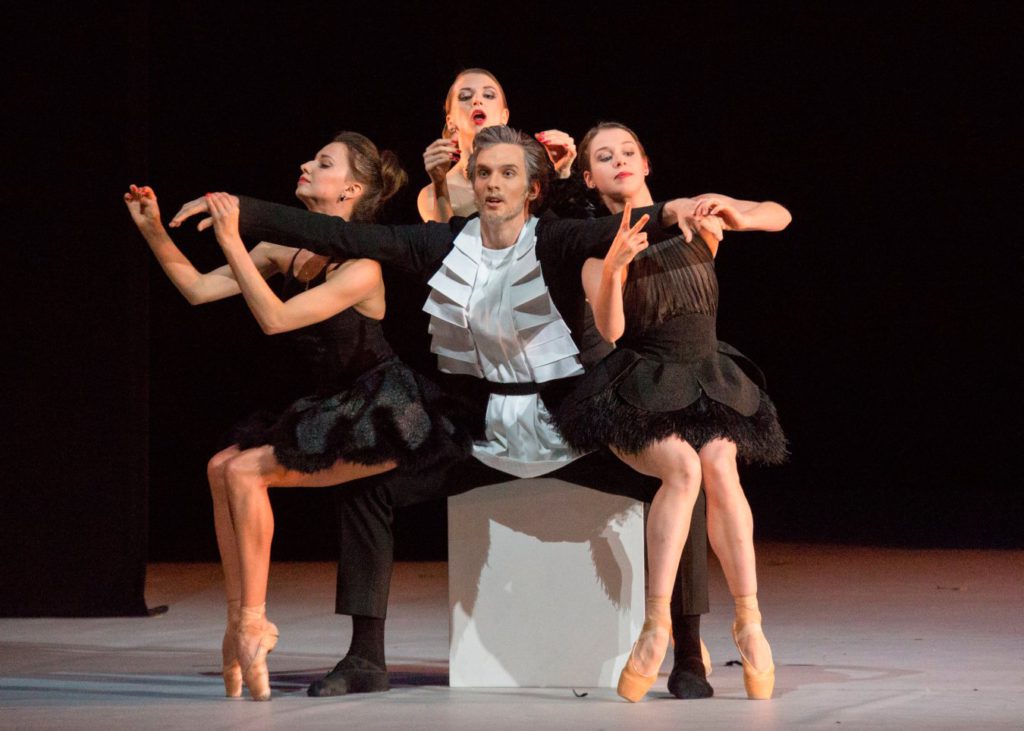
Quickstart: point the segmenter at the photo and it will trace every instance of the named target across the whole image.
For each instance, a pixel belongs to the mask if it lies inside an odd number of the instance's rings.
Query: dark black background
[[[1011,113],[1021,85],[1011,47],[1022,29],[1009,3],[936,5],[924,3],[750,6],[684,4],[650,13],[634,2],[614,11],[516,3],[479,11],[437,5],[414,13],[397,6],[139,3],[71,10],[57,5],[13,12],[8,29],[5,198],[8,323],[6,534],[13,547],[42,557],[41,572],[114,551],[163,560],[216,558],[204,466],[226,428],[250,410],[301,395],[305,375],[282,343],[262,335],[240,299],[191,309],[166,281],[130,222],[119,197],[130,181],[154,186],[167,219],[186,200],[217,188],[292,203],[297,167],[340,129],[358,130],[399,154],[413,181],[383,213],[390,222],[415,222],[415,193],[426,181],[419,155],[441,129],[443,97],[457,69],[489,67],[505,85],[513,125],[532,132],[555,127],[579,137],[600,118],[623,121],[638,131],[654,164],[650,184],[656,198],[712,192],[784,202],[795,220],[785,233],[732,235],[720,250],[721,336],[760,362],[793,445],[788,466],[744,473],[761,538],[924,546],[1022,547],[1019,464],[1020,420],[1020,123]],[[277,491],[275,558],[330,558],[335,550],[329,491]],[[388,333],[410,361],[428,367],[419,289],[390,277]],[[435,505],[400,516],[401,557],[443,557],[444,506]],[[190,229],[174,236],[201,269],[221,263],[213,237]]]

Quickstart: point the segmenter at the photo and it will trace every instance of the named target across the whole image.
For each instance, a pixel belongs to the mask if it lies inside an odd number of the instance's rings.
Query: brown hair
[[[504,125],[494,125],[480,130],[475,137],[474,148],[468,160],[468,174],[471,182],[475,178],[477,157],[482,150],[500,144],[518,145],[524,150],[528,188],[535,182],[539,183],[538,196],[530,202],[529,213],[535,211],[542,203],[547,192],[552,167],[544,147],[532,137],[520,131]]]
[[[451,108],[452,97],[455,90],[455,83],[462,75],[471,74],[480,74],[489,77],[496,85],[500,93],[503,106],[507,109],[508,107],[507,98],[501,84],[493,73],[485,69],[477,67],[460,70],[455,76],[446,95],[444,104],[445,122],[441,137],[449,137],[449,131],[447,121],[447,115],[450,114]]]
[[[590,157],[590,147],[595,136],[600,132],[609,129],[619,129],[628,133],[636,144],[642,156],[648,162],[648,169],[650,166],[650,161],[645,150],[636,133],[632,129],[621,123],[612,121],[610,122],[600,122],[593,126],[585,135],[579,146],[579,168],[581,172],[591,172]]]
[[[343,131],[336,134],[332,141],[346,145],[348,155],[348,162],[352,177],[364,186],[364,192],[354,206],[351,220],[366,222],[373,221],[382,204],[396,193],[408,181],[408,176],[401,166],[395,153],[389,150],[379,151],[376,145],[364,135],[349,131]]]

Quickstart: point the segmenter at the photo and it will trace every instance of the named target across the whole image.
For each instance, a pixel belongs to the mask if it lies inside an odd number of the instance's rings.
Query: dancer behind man
[[[586,306],[579,272],[587,258],[604,256],[618,229],[618,217],[586,221],[531,217],[530,211],[542,201],[550,168],[544,148],[534,139],[503,125],[480,131],[468,167],[480,216],[472,219],[453,218],[447,225],[381,226],[345,222],[247,198],[240,199],[242,235],[280,241],[339,256],[368,257],[428,280],[432,291],[423,309],[431,315],[432,351],[438,355],[439,383],[449,392],[472,400],[480,420],[473,456],[433,479],[375,485],[344,501],[338,611],[353,615],[353,639],[349,652],[328,676],[310,687],[312,696],[388,689],[384,655],[384,620],[393,559],[392,515],[394,508],[518,477],[548,476],[649,502],[657,492],[658,481],[640,478],[604,450],[580,457],[570,451],[551,422],[550,414],[583,371],[572,333],[578,333]],[[636,213],[651,216],[644,230],[655,240],[666,239],[693,210],[695,202],[682,199]],[[208,201],[199,199],[183,206],[171,225],[208,210]],[[703,577],[686,577],[686,586],[700,589],[707,582]],[[699,654],[699,637],[691,654]]]
[[[772,401],[740,366],[750,364],[739,352],[716,339],[718,285],[713,264],[719,240],[707,234],[688,242],[679,237],[648,246],[646,235],[629,228],[630,208],[653,203],[645,179],[649,172],[648,158],[636,134],[620,123],[602,123],[590,130],[581,144],[583,177],[609,211],[623,214],[619,234],[603,260],[589,259],[583,267],[583,281],[600,333],[619,347],[581,379],[556,413],[556,421],[569,444],[583,453],[605,446],[636,470],[662,481],[648,516],[648,591],[645,624],[618,683],[619,695],[638,702],[655,681],[668,644],[671,625],[669,599],[702,477],[707,497],[709,539],[721,563],[737,608],[733,634],[743,662],[745,688],[750,698],[770,699],[775,679],[771,653],[760,626],[751,512],[738,478],[737,455],[747,462],[778,463],[786,457],[786,443]],[[720,216],[729,230],[782,231],[792,219],[786,209],[773,202],[757,203],[711,194],[699,197],[696,212]]]
[[[425,169],[432,182],[420,190],[417,202],[419,212],[423,221],[447,222],[453,215],[467,217],[477,212],[472,186],[468,177],[468,161],[477,133],[488,126],[507,125],[510,113],[504,90],[494,74],[483,68],[470,68],[459,72],[449,88],[444,103],[445,121],[442,136],[427,147],[423,155]],[[576,153],[573,138],[558,130],[547,130],[534,136],[546,149],[557,178],[568,178]]]
[[[398,468],[403,473],[426,469],[439,460],[457,459],[468,453],[470,438],[438,405],[443,398],[439,389],[400,363],[384,339],[380,323],[386,307],[379,263],[366,259],[333,259],[300,249],[263,242],[247,253],[237,232],[238,207],[225,195],[207,195],[215,230],[229,264],[206,274],[200,274],[174,244],[161,224],[156,196],[150,188],[133,187],[123,196],[131,214],[164,271],[190,303],[199,304],[241,294],[266,334],[289,332],[313,366],[318,385],[315,393],[294,403],[276,419],[255,418],[235,429],[238,442],[213,456],[208,467],[218,545],[224,570],[229,619],[222,646],[226,695],[241,696],[243,679],[254,701],[270,699],[266,656],[277,644],[278,630],[266,617],[265,606],[273,522],[267,487],[325,487]],[[407,178],[391,152],[380,153],[371,141],[355,132],[343,132],[302,166],[295,194],[309,209],[343,220],[368,221]],[[285,274],[280,297],[271,290],[264,278],[277,273]]]

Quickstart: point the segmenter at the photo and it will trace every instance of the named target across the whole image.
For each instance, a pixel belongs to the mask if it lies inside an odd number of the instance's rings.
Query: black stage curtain
[[[189,309],[159,272],[118,200],[129,181],[154,185],[167,218],[184,201],[207,190],[228,190],[284,202],[292,200],[296,169],[340,128],[359,130],[399,154],[412,179],[383,212],[388,223],[415,221],[415,192],[426,180],[419,156],[442,125],[441,103],[456,68],[482,65],[496,72],[508,91],[513,125],[532,131],[560,127],[578,138],[599,118],[622,120],[637,129],[653,159],[652,190],[656,198],[714,190],[784,202],[795,219],[784,235],[730,235],[717,263],[723,294],[718,333],[762,365],[794,450],[789,466],[743,472],[761,538],[946,547],[1020,547],[1024,497],[1020,489],[1021,258],[1015,228],[1020,152],[1011,69],[1021,25],[1001,3],[937,13],[895,8],[881,21],[869,7],[688,6],[644,14],[642,29],[621,42],[640,55],[613,53],[607,16],[575,11],[556,41],[526,9],[486,18],[487,7],[469,10],[458,39],[419,32],[436,26],[436,11],[295,4],[253,10],[243,4],[142,2],[86,9],[38,5],[7,9],[5,130],[3,247],[5,448],[0,527],[0,615],[142,614],[146,545],[153,560],[216,560],[204,465],[231,424],[255,408],[283,403],[304,393],[305,375],[284,343],[261,334],[240,299]],[[336,552],[330,491],[282,490],[273,496],[277,520],[273,559],[331,559]],[[421,287],[391,276],[386,330],[404,358],[430,371]],[[399,515],[396,550],[402,558],[442,558],[445,551],[443,503]],[[174,236],[200,269],[224,262],[213,238],[190,227]]]
[[[129,229],[108,224],[125,216],[119,197],[126,180],[145,175],[147,150],[148,9],[145,2],[123,6],[117,14],[101,15],[68,7],[12,11],[15,47],[10,101],[5,106],[12,121],[4,200],[16,208],[6,227],[7,321],[5,478],[0,536],[0,616],[128,616],[145,614],[144,587],[147,546],[148,342],[147,254]]]
[[[441,128],[443,96],[456,68],[481,65],[496,73],[508,95],[512,124],[532,132],[558,127],[580,138],[599,119],[623,120],[638,131],[652,159],[651,190],[656,198],[715,191],[783,202],[795,218],[784,234],[729,234],[716,263],[722,289],[718,333],[761,365],[794,452],[786,467],[742,470],[760,538],[941,547],[1020,547],[1021,537],[1019,352],[1021,269],[1008,194],[1019,189],[1020,136],[1013,124],[1010,63],[1020,22],[1007,23],[997,5],[936,13],[893,7],[881,23],[872,9],[859,6],[677,6],[665,11],[630,9],[644,19],[626,39],[612,39],[610,16],[577,10],[562,17],[568,31],[553,39],[523,5],[511,14],[483,6],[469,9],[445,40],[418,30],[436,27],[436,10],[290,4],[245,13],[222,3],[165,3],[152,6],[151,179],[168,212],[206,190],[226,190],[292,203],[297,168],[340,128],[358,130],[397,152],[410,173],[410,185],[389,202],[382,219],[396,224],[415,221],[415,192],[426,182],[421,153]],[[304,369],[280,339],[263,336],[241,300],[190,308],[152,266],[152,557],[156,560],[215,560],[216,553],[203,467],[232,423],[253,410],[304,394]],[[328,491],[272,490],[276,519],[273,559],[332,559],[336,552]],[[404,358],[430,372],[421,287],[397,280],[388,282],[387,334]],[[436,502],[401,516],[396,549],[403,558],[444,558],[444,505]],[[218,266],[224,260],[212,237],[188,227],[174,236],[198,267]]]

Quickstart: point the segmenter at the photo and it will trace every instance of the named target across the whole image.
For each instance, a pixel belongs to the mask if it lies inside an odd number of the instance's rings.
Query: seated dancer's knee
[[[721,438],[708,444],[701,450],[699,458],[702,471],[705,477],[721,480],[731,478],[737,475],[737,448],[733,442]]]

